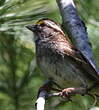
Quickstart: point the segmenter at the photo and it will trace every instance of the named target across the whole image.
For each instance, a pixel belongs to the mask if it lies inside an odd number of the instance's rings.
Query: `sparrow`
[[[52,20],[47,18],[43,19],[41,19],[35,23],[36,24],[25,26],[34,33],[34,39],[36,47],[36,57],[37,63],[39,67],[46,77],[51,79],[61,87],[64,94],[65,91],[70,92],[76,88],[84,88],[84,90],[89,90],[92,92],[90,93],[99,94],[99,74],[93,66],[80,51],[75,46],[71,41],[64,33],[59,24]],[[69,88],[70,89],[65,89],[65,88]]]

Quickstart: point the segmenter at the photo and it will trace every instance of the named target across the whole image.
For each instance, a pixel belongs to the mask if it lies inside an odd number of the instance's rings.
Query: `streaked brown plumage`
[[[72,87],[82,87],[86,88],[90,87],[94,84],[96,83],[99,84],[99,76],[98,74],[86,58],[82,55],[80,51],[78,51],[75,47],[65,35],[58,24],[53,21],[49,19],[41,19],[43,20],[39,20],[35,25],[29,26],[27,28],[34,32],[36,48],[36,52],[37,62],[40,68],[44,74],[48,77],[50,77],[63,88]],[[99,93],[98,89],[96,92],[97,93]],[[99,88],[99,85],[97,85],[97,88]]]

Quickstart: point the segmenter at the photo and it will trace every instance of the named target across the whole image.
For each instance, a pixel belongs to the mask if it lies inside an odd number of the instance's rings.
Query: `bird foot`
[[[60,96],[64,98],[70,97],[70,95],[71,95],[74,90],[75,92],[75,88],[66,88],[61,91],[63,92],[60,92]]]
[[[86,92],[86,88],[65,88],[67,89],[63,89],[60,93],[60,96],[64,98],[68,98],[72,96],[72,95],[79,94],[84,95]]]

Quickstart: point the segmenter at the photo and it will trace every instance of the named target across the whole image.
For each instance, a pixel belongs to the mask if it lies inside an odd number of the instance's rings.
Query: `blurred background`
[[[50,18],[56,21],[57,22],[61,23],[61,17],[55,0],[0,0],[0,110],[35,110],[35,103],[38,89],[44,82],[46,78],[42,75],[40,70],[39,69],[36,64],[35,53],[35,46],[33,40],[33,33],[31,32],[27,29],[24,27],[28,24],[32,24],[35,23],[38,19],[43,18]],[[92,44],[93,52],[94,52],[94,56],[98,66],[99,66],[99,0],[75,0],[75,4],[76,4],[79,15],[86,24],[89,37]],[[59,98],[52,98],[46,101],[46,110],[52,109],[53,110],[99,110],[99,100],[95,100],[91,97],[87,96],[75,96],[72,98],[72,102],[68,102],[58,97]]]

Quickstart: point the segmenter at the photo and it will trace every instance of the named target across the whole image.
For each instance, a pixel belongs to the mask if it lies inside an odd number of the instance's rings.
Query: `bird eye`
[[[46,25],[43,23],[39,25],[42,27],[44,27]]]

